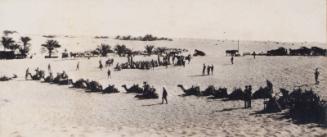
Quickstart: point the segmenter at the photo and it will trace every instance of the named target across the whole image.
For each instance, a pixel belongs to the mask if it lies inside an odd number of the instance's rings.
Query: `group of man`
[[[212,76],[213,75],[214,67],[214,65],[210,65],[212,66],[208,65],[206,66],[204,63],[203,66],[202,75],[205,75],[205,71],[207,70],[207,75],[210,75],[210,72]]]

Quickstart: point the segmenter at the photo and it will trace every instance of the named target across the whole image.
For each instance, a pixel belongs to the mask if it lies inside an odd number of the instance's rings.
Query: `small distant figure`
[[[48,71],[51,72],[51,66],[49,62],[48,67]]]
[[[256,54],[255,50],[252,54],[255,60]]]
[[[79,63],[81,62],[78,62],[76,67],[76,71],[80,70],[79,69]]]
[[[27,68],[26,71],[25,76],[25,80],[27,80],[28,76],[32,74],[29,72],[29,68]]]
[[[214,67],[213,63],[211,66],[211,75],[213,75]]]
[[[207,75],[210,75],[211,68],[212,67],[208,65],[207,68]]]
[[[162,99],[162,104],[163,104],[165,100],[167,105],[168,104],[167,95],[168,95],[166,90],[164,86],[163,88]]]
[[[108,78],[112,77],[111,76],[111,72],[109,68],[107,72]]]
[[[103,67],[103,65],[101,61],[100,59],[99,61],[99,67],[101,71]]]
[[[234,58],[235,57],[231,56],[231,64],[233,64]]]
[[[205,75],[206,66],[207,65],[203,64],[203,68],[202,75]]]
[[[319,72],[318,68],[316,68],[314,73],[315,77],[315,84],[319,85],[317,84],[319,84],[319,80],[318,80],[320,72]]]

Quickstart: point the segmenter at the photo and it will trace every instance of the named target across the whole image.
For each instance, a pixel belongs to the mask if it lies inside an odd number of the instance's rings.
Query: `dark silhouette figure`
[[[320,72],[319,73],[318,68],[316,68],[315,71],[314,76],[315,74],[315,84],[319,84],[319,80],[318,80]]]
[[[203,64],[203,68],[202,75],[205,75],[206,66],[207,65]]]
[[[28,76],[31,76],[31,72],[30,74],[29,69],[28,67],[26,70],[25,76],[25,80],[27,80]]]
[[[79,70],[79,62],[78,62],[76,67],[76,71]]]
[[[256,54],[254,51],[252,54],[255,60]]]
[[[101,71],[103,67],[103,65],[101,61],[100,59],[99,61],[99,67]]]
[[[245,86],[245,88],[244,93],[245,91],[244,100],[244,108],[246,109],[247,108],[251,108],[251,103],[252,91],[251,93],[252,89],[251,85],[247,85],[249,86]]]
[[[231,64],[233,64],[234,58],[235,57],[231,56]]]
[[[109,68],[107,73],[108,77],[109,79],[111,76],[111,72]]]
[[[51,66],[52,65],[48,64],[48,71],[51,72]]]
[[[211,65],[211,75],[213,75],[214,67],[214,65]]]
[[[207,75],[210,75],[211,66],[208,65],[207,68]]]
[[[168,104],[167,95],[168,95],[166,90],[163,86],[162,100],[162,105],[164,102],[165,100],[167,105]]]

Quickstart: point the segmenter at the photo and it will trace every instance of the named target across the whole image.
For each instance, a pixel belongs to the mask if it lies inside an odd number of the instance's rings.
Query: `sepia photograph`
[[[0,0],[0,137],[301,137],[327,137],[327,0],[321,0]]]

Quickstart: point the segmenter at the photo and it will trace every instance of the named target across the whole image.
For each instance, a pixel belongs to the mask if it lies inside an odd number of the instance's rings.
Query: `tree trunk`
[[[52,52],[52,50],[49,50],[49,58],[51,58]]]

